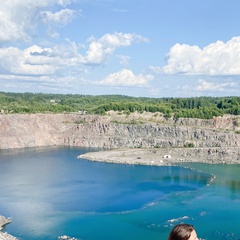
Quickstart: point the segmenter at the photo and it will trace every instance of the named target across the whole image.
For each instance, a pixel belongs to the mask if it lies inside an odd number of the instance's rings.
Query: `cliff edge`
[[[6,149],[45,146],[68,146],[89,147],[111,149],[135,148],[144,149],[157,149],[182,148],[186,153],[186,149],[206,149],[197,151],[190,150],[196,157],[198,152],[204,156],[206,151],[208,156],[219,157],[224,161],[224,157],[232,157],[236,160],[240,160],[240,155],[239,151],[240,143],[240,116],[229,116],[217,117],[209,120],[193,119],[166,119],[159,114],[143,113],[134,113],[129,115],[125,115],[121,113],[109,112],[106,116],[90,115],[83,115],[79,113],[63,114],[18,114],[0,115],[0,149]],[[233,149],[233,155],[231,155],[231,149]]]

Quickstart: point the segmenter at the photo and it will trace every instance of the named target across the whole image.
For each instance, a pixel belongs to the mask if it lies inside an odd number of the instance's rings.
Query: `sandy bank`
[[[151,149],[116,149],[108,151],[91,152],[77,156],[81,158],[87,159],[93,161],[128,164],[153,165],[159,166],[168,165],[173,165],[174,163],[185,162],[196,162],[216,164],[240,164],[240,147],[228,147],[224,148],[173,148]]]

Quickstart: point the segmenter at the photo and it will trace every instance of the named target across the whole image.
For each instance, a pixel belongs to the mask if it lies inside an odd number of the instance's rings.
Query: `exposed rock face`
[[[6,225],[12,222],[13,221],[9,218],[5,218],[4,216],[0,216],[0,239],[3,240],[16,240],[18,239],[9,234],[5,232],[2,232],[2,231]]]
[[[169,120],[150,122],[145,121],[144,123],[136,124],[131,124],[126,121],[126,116],[115,116],[115,119],[111,116],[103,116],[103,117],[91,115],[69,114],[14,114],[10,115],[0,115],[0,149],[19,148],[41,146],[63,145],[70,146],[110,148],[151,148],[174,147],[185,147],[190,145],[196,147],[240,147],[240,133],[239,135],[240,118],[228,116],[215,118],[210,120],[190,119]],[[140,113],[137,119],[144,120]],[[122,123],[113,123],[117,118]],[[122,122],[125,117],[125,123]]]
[[[0,231],[3,230],[4,227],[8,224],[12,222],[11,219],[7,218],[3,217],[5,216],[0,216]]]

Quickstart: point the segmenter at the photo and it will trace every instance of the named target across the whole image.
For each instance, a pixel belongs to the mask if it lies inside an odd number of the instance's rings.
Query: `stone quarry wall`
[[[0,115],[0,149],[21,148],[27,147],[63,145],[70,146],[110,148],[151,148],[174,147],[185,147],[190,145],[201,148],[208,147],[240,147],[240,117],[227,116],[214,118],[210,120],[190,119],[178,119],[178,120],[159,118],[142,114],[132,116],[114,115],[101,116],[91,115],[83,115],[76,113],[70,114],[18,114]],[[134,124],[130,121],[135,120]]]

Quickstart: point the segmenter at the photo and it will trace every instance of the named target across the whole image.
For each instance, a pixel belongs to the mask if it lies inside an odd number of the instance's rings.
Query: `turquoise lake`
[[[57,240],[58,236],[66,235],[83,240],[122,240],[126,239],[151,240],[166,240],[171,228],[178,223],[183,222],[193,224],[200,238],[207,240],[233,239],[240,240],[240,165],[218,165],[185,163],[174,166],[155,167],[151,166],[138,166],[92,162],[82,159],[78,159],[77,156],[86,152],[98,150],[92,149],[55,147],[57,148],[33,148],[21,150],[0,150],[0,215],[12,218],[12,223],[6,226],[6,231],[22,240]]]

